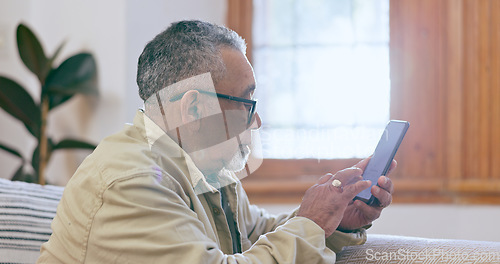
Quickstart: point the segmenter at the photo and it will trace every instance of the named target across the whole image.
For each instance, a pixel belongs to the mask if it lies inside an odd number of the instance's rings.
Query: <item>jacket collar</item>
[[[198,169],[188,153],[187,153],[173,140],[164,132],[162,128],[146,115],[142,109],[139,109],[134,119],[134,126],[143,131],[151,151],[159,152],[157,154],[167,159],[178,158],[182,158],[185,162],[187,169],[188,175],[186,175],[189,179],[192,186],[197,194],[200,194],[208,192],[218,192],[218,188],[235,183],[239,180],[234,173],[226,170],[224,170],[216,176],[216,179],[213,179],[208,182],[204,174]],[[156,151],[160,145],[161,151]]]

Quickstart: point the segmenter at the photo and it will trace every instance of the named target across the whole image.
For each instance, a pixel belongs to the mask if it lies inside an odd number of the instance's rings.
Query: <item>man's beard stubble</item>
[[[250,147],[247,145],[240,145],[239,149],[241,150],[237,151],[228,163],[226,164],[225,169],[234,172],[238,172],[244,169],[249,157],[250,153]]]

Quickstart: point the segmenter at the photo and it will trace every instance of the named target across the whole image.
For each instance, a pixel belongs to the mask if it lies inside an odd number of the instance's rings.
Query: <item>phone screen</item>
[[[393,159],[399,146],[403,139],[409,126],[409,122],[396,120],[391,120],[387,125],[377,146],[363,173],[363,180],[371,180],[372,186],[376,185],[379,177],[387,174]],[[375,199],[371,193],[371,187],[364,190],[357,195],[355,199],[361,200],[369,204],[373,203]]]

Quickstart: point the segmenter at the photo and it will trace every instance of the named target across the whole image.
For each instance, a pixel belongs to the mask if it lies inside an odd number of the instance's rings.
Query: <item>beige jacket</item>
[[[53,233],[50,240],[43,245],[38,263],[218,263],[335,263],[335,255],[343,246],[361,244],[366,240],[366,232],[348,233],[335,232],[329,239],[324,239],[324,231],[312,221],[306,218],[289,215],[272,216],[249,202],[241,184],[236,181],[225,187],[240,234],[242,254],[232,254],[232,244],[230,232],[221,204],[220,193],[208,183],[186,153],[140,110],[135,117],[133,125],[127,125],[124,130],[103,140],[96,149],[82,164],[67,185],[52,224]],[[196,190],[205,189],[203,194]]]

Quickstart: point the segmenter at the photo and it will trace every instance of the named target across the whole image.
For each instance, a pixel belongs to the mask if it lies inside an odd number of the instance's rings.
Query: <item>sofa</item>
[[[36,184],[21,182],[15,182],[0,178],[0,263],[35,263],[38,257],[41,244],[49,239],[51,232],[50,223],[56,212],[57,205],[65,188],[56,186],[43,186]],[[459,240],[437,239],[383,235],[369,235],[367,241],[364,245],[347,247],[337,255],[337,263],[500,263],[500,242],[473,241]]]

